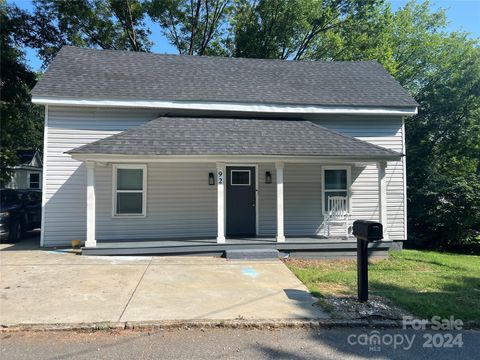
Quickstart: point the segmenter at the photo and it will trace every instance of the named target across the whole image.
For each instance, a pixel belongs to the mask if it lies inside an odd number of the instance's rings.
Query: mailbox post
[[[353,234],[357,239],[357,276],[358,298],[359,302],[366,302],[368,299],[368,242],[379,241],[383,239],[383,228],[382,224],[377,222],[364,220],[358,220],[353,223]]]

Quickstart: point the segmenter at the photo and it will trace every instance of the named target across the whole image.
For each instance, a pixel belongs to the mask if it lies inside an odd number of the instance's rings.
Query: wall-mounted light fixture
[[[271,173],[270,171],[266,171],[265,176],[265,183],[267,184],[271,184],[272,182],[272,178]]]
[[[208,181],[209,185],[215,185],[215,183],[214,174],[211,172],[210,172],[208,177]]]

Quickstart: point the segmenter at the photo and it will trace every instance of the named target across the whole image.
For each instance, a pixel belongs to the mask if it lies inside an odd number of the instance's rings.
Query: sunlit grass
[[[369,283],[370,293],[386,297],[398,305],[420,317],[429,318],[435,315],[446,317],[452,315],[463,320],[480,320],[480,257],[476,256],[411,250],[392,251],[389,258],[385,260],[371,261],[369,268]],[[310,290],[313,294],[320,298],[336,296],[355,295],[357,290],[356,260],[311,261],[301,260],[287,260],[287,265]]]

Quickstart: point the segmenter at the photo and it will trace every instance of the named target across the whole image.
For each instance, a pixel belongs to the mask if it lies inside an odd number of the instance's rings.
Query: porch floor
[[[357,240],[353,237],[334,237],[326,238],[322,236],[297,236],[293,237],[286,237],[285,242],[277,242],[274,237],[261,237],[227,238],[224,244],[218,244],[215,238],[193,238],[171,239],[159,239],[97,240],[97,247],[82,247],[82,255],[186,255],[190,254],[209,255],[222,255],[227,250],[264,249],[275,249],[281,252],[290,253],[321,253],[325,255],[329,253],[352,255],[356,253]],[[370,243],[370,249],[386,252],[390,247],[392,241],[383,241],[376,243]]]

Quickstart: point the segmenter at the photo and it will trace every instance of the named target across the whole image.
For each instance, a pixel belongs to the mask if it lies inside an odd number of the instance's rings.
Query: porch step
[[[233,250],[235,249],[230,250],[226,249],[225,252],[225,257],[229,260],[274,260],[279,258],[279,251],[275,249],[245,249]]]

